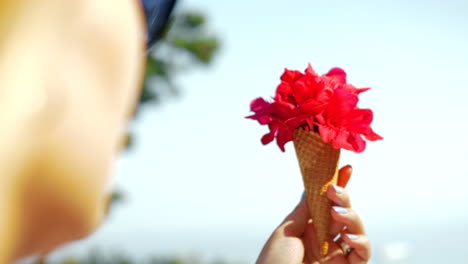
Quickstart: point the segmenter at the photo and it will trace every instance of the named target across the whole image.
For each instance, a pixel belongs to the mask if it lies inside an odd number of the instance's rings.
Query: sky
[[[362,154],[342,151],[341,165],[353,165],[353,176],[347,188],[354,207],[363,219],[374,249],[373,263],[398,263],[382,256],[390,252],[401,253],[408,263],[438,263],[437,258],[460,263],[468,260],[461,238],[467,235],[468,208],[467,177],[468,91],[468,2],[464,0],[362,1],[265,0],[249,1],[184,0],[177,7],[179,11],[190,9],[200,10],[208,16],[210,31],[222,40],[221,50],[211,66],[184,73],[176,80],[183,92],[181,97],[169,100],[160,107],[146,108],[142,115],[133,125],[137,135],[137,144],[132,151],[121,155],[115,166],[114,185],[125,192],[126,200],[116,207],[104,225],[89,239],[69,246],[55,254],[62,256],[94,247],[132,251],[128,254],[192,254],[206,258],[223,257],[233,261],[253,262],[268,236],[299,201],[302,191],[302,182],[292,143],[287,144],[285,154],[274,144],[263,146],[259,140],[268,129],[244,118],[249,114],[249,102],[256,97],[272,97],[284,68],[302,70],[310,63],[319,74],[337,65],[347,71],[349,82],[358,87],[373,87],[369,92],[361,93],[359,107],[372,109],[374,113],[373,129],[384,137],[384,141],[370,142]],[[450,256],[439,254],[454,249]]]

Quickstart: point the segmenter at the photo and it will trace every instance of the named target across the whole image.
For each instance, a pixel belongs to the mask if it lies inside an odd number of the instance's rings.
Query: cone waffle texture
[[[294,131],[294,145],[299,163],[306,193],[308,206],[315,229],[317,240],[319,243],[321,256],[325,256],[328,252],[329,248],[328,244],[330,228],[331,216],[330,212],[332,203],[326,196],[327,187],[331,184],[337,184],[338,176],[338,165],[340,153],[340,149],[335,149],[329,144],[323,142],[319,134],[314,132],[308,131],[299,128]]]

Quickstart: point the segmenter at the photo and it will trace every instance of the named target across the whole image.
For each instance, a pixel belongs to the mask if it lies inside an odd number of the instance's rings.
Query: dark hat
[[[149,50],[162,36],[162,34],[174,7],[176,0],[141,0],[143,6],[147,28],[147,45]]]

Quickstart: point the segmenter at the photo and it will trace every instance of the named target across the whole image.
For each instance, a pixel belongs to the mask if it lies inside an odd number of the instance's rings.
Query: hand
[[[332,220],[330,231],[330,245],[329,254],[322,259],[319,254],[313,225],[311,221],[306,201],[302,200],[297,206],[283,222],[273,233],[265,245],[256,263],[261,264],[359,264],[363,264],[368,262],[370,258],[370,243],[365,234],[364,228],[360,218],[357,214],[351,207],[350,200],[348,194],[344,189],[339,187],[329,186],[327,193],[327,197],[334,202],[334,207],[331,212]],[[339,177],[338,186],[345,187],[351,175],[351,166],[346,166],[339,170]],[[350,254],[346,254],[339,244],[342,240],[353,249]],[[340,239],[335,242],[332,239],[341,233]]]

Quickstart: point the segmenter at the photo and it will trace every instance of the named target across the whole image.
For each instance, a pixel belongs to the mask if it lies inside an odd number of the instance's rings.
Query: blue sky
[[[230,254],[229,248],[241,244],[248,248],[235,248],[232,258],[252,260],[260,249],[268,235],[295,205],[301,196],[302,184],[293,147],[289,143],[284,154],[274,145],[262,146],[259,139],[268,129],[242,117],[249,115],[249,101],[260,96],[267,98],[273,95],[283,68],[303,70],[310,61],[318,73],[325,73],[330,67],[339,66],[347,71],[349,82],[359,87],[373,87],[361,96],[359,106],[374,110],[373,129],[384,137],[383,141],[370,143],[362,155],[343,151],[341,163],[354,165],[354,174],[348,187],[354,206],[365,220],[370,238],[380,242],[373,247],[379,250],[387,243],[412,241],[410,236],[386,236],[378,230],[411,226],[440,227],[445,223],[468,221],[466,155],[468,128],[468,83],[468,2],[463,0],[413,1],[313,1],[309,0],[273,1],[247,1],[184,0],[178,9],[195,8],[207,13],[212,32],[222,38],[222,49],[212,67],[185,73],[177,81],[183,89],[183,95],[156,109],[147,109],[135,125],[138,135],[138,144],[132,152],[121,156],[115,168],[115,185],[127,192],[127,200],[115,210],[108,222],[89,241],[69,247],[65,251],[106,243],[118,248],[127,247],[135,249],[142,240],[155,242],[151,245],[141,245],[149,252],[173,254],[192,252]]]

